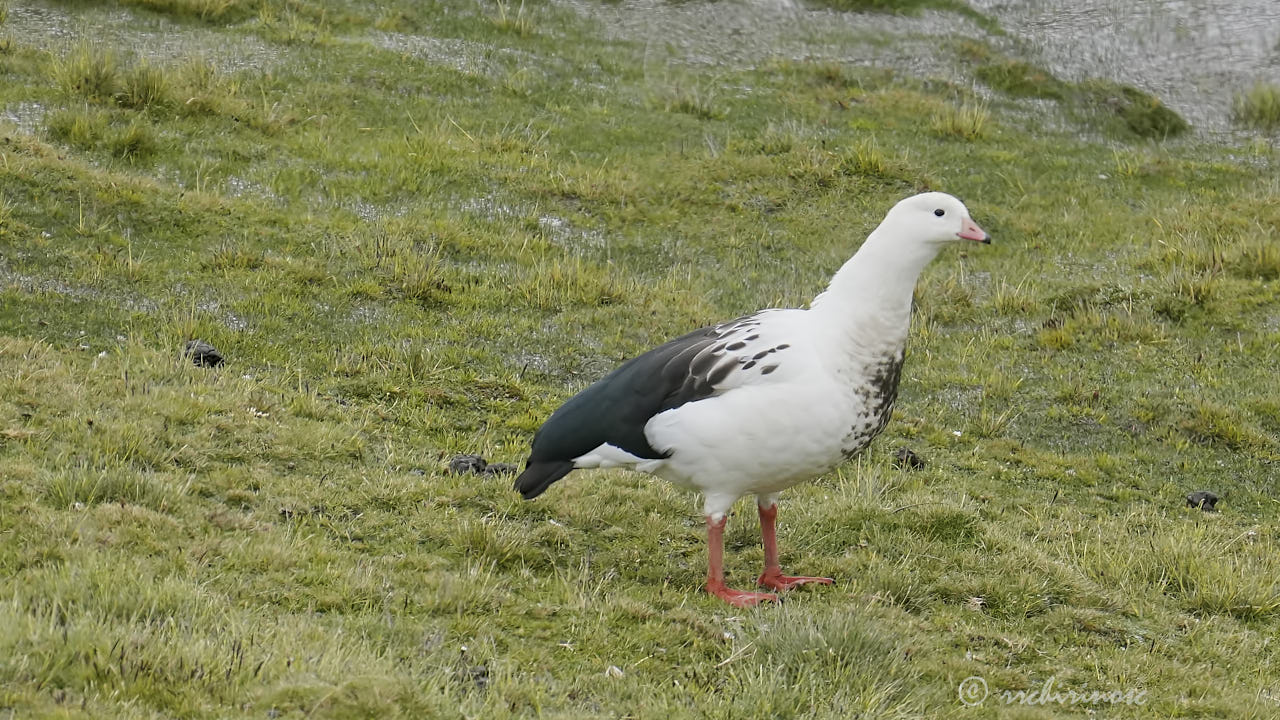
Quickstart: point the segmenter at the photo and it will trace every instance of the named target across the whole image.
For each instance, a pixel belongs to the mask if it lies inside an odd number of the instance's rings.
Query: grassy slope
[[[954,689],[964,676],[984,675],[993,689],[1146,688],[1147,706],[1107,709],[1110,717],[1270,717],[1275,713],[1280,560],[1275,491],[1280,405],[1274,370],[1280,338],[1280,200],[1272,148],[1139,141],[1098,108],[976,99],[966,87],[835,65],[771,59],[755,70],[644,72],[644,47],[608,41],[562,7],[403,3],[394,6],[173,1],[99,7],[70,2],[42,8],[109,31],[98,45],[49,42],[0,29],[0,107],[37,109],[25,127],[0,120],[0,708],[20,716],[119,717],[621,717],[1052,717],[1071,708],[959,706]],[[864,458],[786,497],[782,517],[784,563],[839,578],[836,587],[795,592],[784,606],[737,613],[697,592],[704,569],[701,522],[689,497],[637,476],[577,474],[534,503],[520,502],[505,479],[446,476],[443,461],[459,451],[518,462],[537,423],[565,397],[625,357],[695,325],[812,297],[894,200],[924,186],[959,193],[997,244],[944,256],[924,275],[901,399],[891,427]],[[263,74],[208,61],[133,57],[133,33],[176,36],[264,64]],[[729,528],[729,572],[745,584],[761,561],[752,512],[738,512]],[[211,341],[231,358],[221,370],[191,368],[177,353],[192,335]],[[1225,496],[1220,515],[1182,509],[1180,495],[1204,487]],[[928,460],[924,471],[895,470],[890,453],[907,444]]]

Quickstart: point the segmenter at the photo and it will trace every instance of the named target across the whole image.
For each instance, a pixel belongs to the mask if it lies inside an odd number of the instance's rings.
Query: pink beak
[[[957,234],[959,238],[990,244],[990,239],[987,233],[969,218],[965,218],[962,223],[962,228]]]

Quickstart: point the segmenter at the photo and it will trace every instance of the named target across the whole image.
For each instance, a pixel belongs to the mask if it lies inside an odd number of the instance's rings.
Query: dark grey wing
[[[571,398],[551,415],[535,434],[525,471],[516,479],[515,486],[528,500],[573,469],[572,461],[606,442],[640,458],[657,459],[666,457],[650,445],[644,433],[645,426],[654,415],[716,394],[720,385],[741,363],[736,352],[756,337],[751,330],[761,322],[757,314],[681,336],[628,361],[603,378]]]

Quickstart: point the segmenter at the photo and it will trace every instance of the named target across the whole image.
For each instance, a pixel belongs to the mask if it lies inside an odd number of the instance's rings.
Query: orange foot
[[[778,591],[785,591],[804,584],[817,584],[830,585],[834,583],[833,578],[800,576],[786,576],[777,571],[771,572],[766,571],[758,579],[757,584]]]
[[[778,595],[771,593],[735,590],[727,587],[722,583],[708,582],[706,588],[707,592],[721,599],[734,607],[743,608],[753,607],[762,602],[772,602],[778,600]]]

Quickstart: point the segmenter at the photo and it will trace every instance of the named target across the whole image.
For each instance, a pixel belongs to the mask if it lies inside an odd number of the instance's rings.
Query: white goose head
[[[941,192],[928,192],[903,199],[892,208],[851,259],[836,273],[827,289],[811,304],[811,308],[828,307],[834,312],[844,314],[855,311],[874,315],[892,307],[897,312],[909,312],[913,288],[921,271],[946,245],[958,242],[990,243],[989,236],[970,217],[966,206],[955,197]]]
[[[942,192],[928,192],[909,197],[897,203],[888,213],[878,229],[878,233],[898,238],[902,241],[936,246],[957,241],[990,242],[989,236],[972,220],[965,205],[955,197]]]

